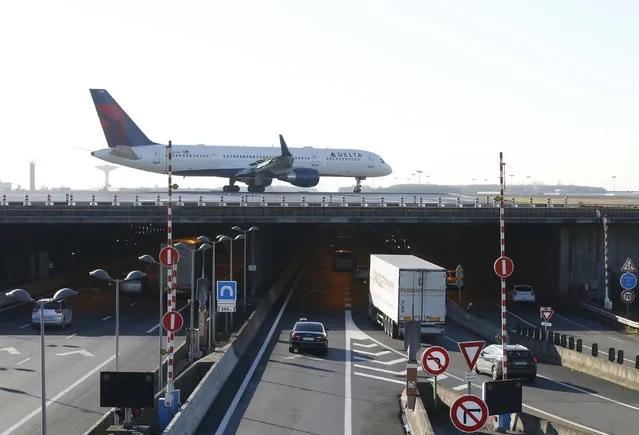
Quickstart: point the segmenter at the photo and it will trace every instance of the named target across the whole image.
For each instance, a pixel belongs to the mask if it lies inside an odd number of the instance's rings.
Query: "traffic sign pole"
[[[443,374],[448,368],[450,361],[450,357],[446,349],[439,346],[432,346],[427,348],[422,355],[421,364],[424,371],[434,377],[433,392],[434,406],[437,407],[438,397],[437,389],[438,383],[437,376]]]

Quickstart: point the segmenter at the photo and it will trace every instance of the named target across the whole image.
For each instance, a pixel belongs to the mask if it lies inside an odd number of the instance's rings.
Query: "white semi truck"
[[[421,322],[421,335],[435,341],[436,337],[444,334],[447,314],[446,299],[446,269],[412,255],[392,255],[370,254],[370,270],[368,315],[370,320],[380,324],[388,335],[394,338],[404,337],[405,322],[413,319]]]

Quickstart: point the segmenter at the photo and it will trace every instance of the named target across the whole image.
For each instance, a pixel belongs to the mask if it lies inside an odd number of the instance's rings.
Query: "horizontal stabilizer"
[[[116,145],[110,152],[110,154],[114,155],[114,156],[130,160],[138,160],[141,158],[133,151],[132,147],[124,145]]]

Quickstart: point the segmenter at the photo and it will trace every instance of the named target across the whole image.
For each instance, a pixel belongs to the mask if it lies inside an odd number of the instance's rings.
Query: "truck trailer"
[[[434,341],[445,333],[445,327],[447,314],[446,299],[446,286],[447,280],[446,269],[422,259],[412,255],[370,254],[370,271],[368,316],[370,320],[382,326],[386,334],[394,338],[404,338],[405,322],[409,320],[418,320],[421,325],[421,336]]]

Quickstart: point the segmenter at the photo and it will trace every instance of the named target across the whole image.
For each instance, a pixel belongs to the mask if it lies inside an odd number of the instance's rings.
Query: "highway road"
[[[64,435],[82,433],[91,427],[108,409],[99,407],[99,371],[115,370],[115,288],[89,277],[95,287],[78,288],[80,294],[69,301],[73,309],[73,324],[64,329],[46,328],[47,399],[47,425],[49,435]],[[40,400],[41,396],[40,359],[40,334],[30,328],[31,304],[25,304],[3,309],[0,318],[0,369],[0,401],[5,404],[0,410],[0,435],[30,435],[40,432]],[[153,290],[143,295],[120,293],[120,371],[154,371],[159,364],[158,341],[159,306],[156,282],[149,287]],[[178,344],[184,341],[183,331],[189,327],[188,305],[178,298],[178,309],[184,314],[185,326],[178,336]],[[222,279],[228,264],[220,263],[218,279]]]
[[[612,346],[615,350],[624,349],[624,364],[634,368],[636,359],[639,354],[639,336],[623,334],[613,329],[610,324],[599,322],[591,318],[572,313],[555,312],[551,320],[552,326],[547,329],[557,332],[582,339],[584,352],[590,354],[593,343],[597,343],[599,350],[599,358],[608,359],[608,349]],[[507,306],[508,310],[508,330],[514,330],[518,324],[528,327],[540,327],[540,304],[513,304],[509,302]],[[481,311],[473,313],[492,323],[498,328],[500,308],[498,302],[491,302]]]
[[[352,375],[351,358],[359,348],[354,345],[355,339],[345,327],[350,315],[349,305],[365,305],[367,296],[361,289],[355,290],[351,273],[331,273],[328,255],[305,260],[304,268],[296,285],[291,288],[286,304],[274,310],[275,323],[267,322],[263,332],[265,345],[263,350],[256,347],[245,359],[226,387],[199,428],[197,434],[256,434],[370,434],[401,435],[403,431],[399,415],[398,395],[402,387],[394,382],[381,382],[376,379]],[[288,335],[293,323],[301,317],[322,321],[329,329],[329,353],[324,356],[302,353],[288,353]],[[250,367],[254,370],[254,375],[244,376]],[[263,340],[259,336],[255,342],[259,344]],[[320,252],[327,252],[323,246]]]
[[[222,393],[199,428],[198,434],[228,433],[247,434],[259,433],[298,434],[401,434],[403,430],[398,418],[398,396],[403,388],[406,358],[402,342],[388,338],[382,330],[369,323],[366,317],[366,287],[347,274],[330,272],[327,262],[316,259],[307,262],[297,285],[292,288],[289,302],[279,309],[273,322],[264,327],[264,347],[254,349]],[[639,410],[639,397],[636,392],[559,366],[539,364],[537,381],[524,386],[524,409],[536,411],[574,425],[593,434],[635,434]],[[330,328],[330,353],[324,357],[307,354],[292,354],[288,352],[287,338],[292,325],[301,315],[320,320]],[[458,390],[467,388],[463,378],[467,368],[456,343],[480,338],[449,321],[446,336],[439,342],[451,352],[451,364],[447,372],[439,378],[440,384]],[[481,383],[491,378],[481,375],[473,384],[473,394],[481,395]],[[431,381],[421,370],[420,379]]]

